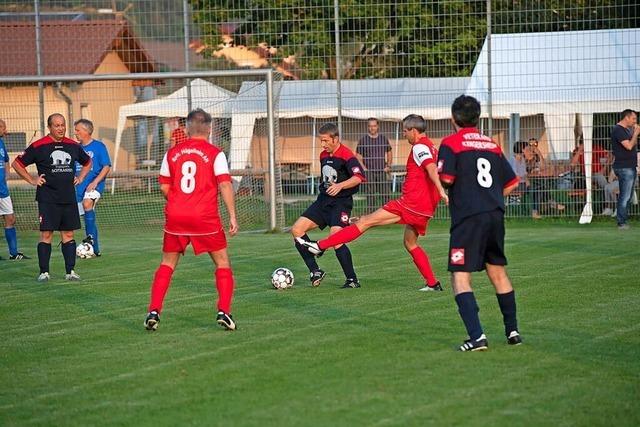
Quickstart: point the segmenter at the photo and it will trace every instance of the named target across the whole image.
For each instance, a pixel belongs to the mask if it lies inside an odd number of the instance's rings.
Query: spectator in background
[[[379,134],[379,121],[375,118],[370,118],[366,120],[368,133],[360,139],[356,148],[356,157],[367,173],[367,183],[364,184],[364,190],[366,194],[367,206],[366,210],[368,214],[378,207],[377,196],[381,196],[386,204],[389,193],[389,185],[387,177],[391,170],[390,168],[392,161],[392,149],[388,139],[386,136]]]
[[[186,131],[186,118],[179,117],[178,120],[178,127],[171,132],[170,139],[170,148],[174,147],[174,146],[187,140],[188,138]]]
[[[9,156],[3,138],[6,134],[6,123],[0,118],[0,216],[4,216],[4,222],[5,226],[4,230],[9,252],[9,259],[13,260],[30,259],[18,250],[16,230],[14,226],[16,221],[11,198],[9,192],[6,178],[7,172],[7,168],[9,164]]]
[[[605,197],[603,215],[611,216],[616,217],[617,213],[615,208],[616,202],[617,197],[619,192],[619,184],[618,179],[613,170],[611,170],[608,177],[608,183],[605,185],[604,190]]]
[[[594,143],[592,147],[592,159],[591,164],[592,180],[599,188],[603,189],[607,183],[607,179],[608,169],[612,162],[612,156],[610,152],[602,147],[598,144]],[[579,175],[585,177],[584,149],[584,143],[582,139],[580,139],[576,148],[573,153],[572,158],[570,163],[575,172]]]
[[[530,138],[527,144],[523,145],[523,155],[526,166],[526,172],[527,176],[532,176],[536,177],[540,175],[544,158],[538,147],[538,140],[534,138]],[[531,182],[530,188],[532,195],[532,218],[537,219],[543,218],[540,214],[540,203],[544,190],[544,182],[534,178]]]
[[[542,218],[540,211],[543,205],[558,211],[563,211],[565,206],[556,202],[551,196],[550,191],[552,187],[552,181],[555,185],[555,176],[551,177],[548,173],[548,171],[544,162],[544,157],[539,148],[539,141],[535,138],[529,138],[527,145],[523,150],[523,153],[527,167],[526,168],[530,186],[529,186],[532,196],[533,201],[532,206],[532,219],[538,219]]]
[[[523,154],[526,164],[528,173],[539,174],[543,165],[544,157],[539,148],[539,141],[535,138],[530,138],[527,143],[523,148]]]
[[[529,182],[527,176],[527,164],[524,155],[524,151],[527,145],[526,141],[518,141],[514,144],[513,151],[513,156],[509,161],[511,166],[519,180],[518,186],[513,193],[510,200],[517,202],[519,197],[527,192],[529,186]]]
[[[107,149],[103,142],[93,139],[92,135],[94,128],[92,122],[86,119],[80,119],[74,123],[74,130],[76,137],[84,150],[92,159],[92,168],[84,181],[76,186],[76,196],[79,207],[80,214],[84,215],[85,229],[87,235],[83,242],[92,244],[94,251],[94,256],[101,256],[101,255],[95,209],[98,199],[100,199],[105,187],[105,179],[111,169],[111,163]],[[82,168],[81,164],[76,164],[76,174],[80,173]]]
[[[638,164],[637,151],[638,136],[640,133],[640,128],[637,122],[637,112],[626,108],[620,115],[620,121],[612,128],[611,133],[612,150],[614,157],[613,169],[619,181],[619,193],[617,207],[617,222],[619,230],[625,230],[629,228],[628,221],[628,205],[632,197],[633,189],[637,174],[636,168]]]

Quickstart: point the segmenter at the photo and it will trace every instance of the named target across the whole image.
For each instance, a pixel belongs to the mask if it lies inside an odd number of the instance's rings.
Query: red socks
[[[352,224],[344,228],[336,233],[331,235],[324,239],[318,241],[318,245],[320,249],[325,250],[332,247],[350,242],[358,238],[362,233],[358,228],[356,224]]]
[[[437,281],[432,270],[430,262],[428,256],[424,250],[419,246],[410,251],[409,252],[416,266],[426,281],[427,285],[431,286],[435,285]]]
[[[234,290],[234,281],[232,271],[230,268],[216,268],[215,275],[216,286],[218,293],[218,310],[224,311],[226,313],[230,313],[231,302]]]
[[[149,311],[155,310],[159,313],[161,312],[164,299],[170,285],[172,275],[174,271],[171,267],[161,264],[155,272],[154,279],[151,288],[151,298],[148,312]]]

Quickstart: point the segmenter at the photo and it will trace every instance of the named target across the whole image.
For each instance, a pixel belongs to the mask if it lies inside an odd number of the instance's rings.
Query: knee
[[[372,220],[371,215],[366,215],[358,219],[355,223],[360,231],[364,231],[370,228],[375,225],[375,222]]]
[[[72,231],[61,231],[61,238],[63,243],[69,242],[69,241],[73,240],[74,236],[74,232]]]
[[[416,242],[405,239],[403,242],[404,246],[408,253],[412,251],[418,246]]]
[[[303,236],[306,232],[306,230],[302,227],[296,224],[294,224],[291,229],[290,232],[291,234],[294,238]]]
[[[93,201],[90,199],[84,199],[82,203],[83,207],[83,209],[86,211],[84,212],[93,210]]]
[[[16,218],[14,214],[10,214],[5,216],[5,227],[7,228],[11,228],[15,225],[16,221]]]

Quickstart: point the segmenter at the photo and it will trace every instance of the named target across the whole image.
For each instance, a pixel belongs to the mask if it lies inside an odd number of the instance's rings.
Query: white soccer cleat
[[[73,270],[71,270],[71,272],[67,274],[65,274],[65,280],[70,281],[80,281],[81,279],[79,275]]]
[[[43,272],[42,274],[41,272],[37,279],[38,282],[48,282],[50,279],[50,274],[47,272]]]
[[[300,245],[304,247],[312,254],[318,257],[322,256],[324,254],[324,250],[320,249],[317,242],[305,240],[305,239],[301,237],[297,237],[296,240]]]

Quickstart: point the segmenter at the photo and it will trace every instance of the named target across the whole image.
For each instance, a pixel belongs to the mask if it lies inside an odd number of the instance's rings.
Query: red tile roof
[[[98,20],[96,21],[45,21],[41,23],[41,39],[43,74],[47,75],[70,74],[93,74],[107,54],[114,49],[131,72],[155,72],[156,68],[152,58],[147,54],[133,34],[127,22],[122,20]],[[35,22],[0,22],[0,37],[3,53],[0,62],[0,75],[6,76],[19,75],[37,75],[36,58]]]

